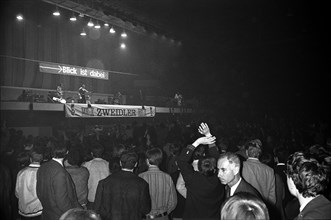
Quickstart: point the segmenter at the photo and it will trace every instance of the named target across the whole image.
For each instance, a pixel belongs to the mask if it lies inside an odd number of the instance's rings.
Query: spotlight
[[[111,34],[115,34],[116,32],[114,28],[112,26],[109,31]]]
[[[109,27],[109,25],[107,22],[105,23],[104,24],[105,27]]]
[[[102,28],[101,27],[98,21],[97,22],[97,23],[94,27],[94,28],[98,29]]]
[[[82,32],[79,34],[82,36],[86,36],[87,35],[84,28],[83,28]]]
[[[70,16],[70,21],[76,21],[77,19],[75,15],[74,16],[74,12],[73,11],[71,18]]]
[[[18,21],[19,19],[19,21],[23,20],[23,16],[20,14],[19,13],[16,17]]]
[[[94,26],[94,22],[93,24],[92,20],[91,18],[87,25],[90,27],[93,27]]]
[[[60,16],[60,13],[57,6],[56,9],[53,13],[54,16]]]
[[[126,38],[127,36],[126,32],[124,30],[121,35],[122,38]]]
[[[127,48],[126,47],[125,43],[121,43],[120,47],[123,49]]]

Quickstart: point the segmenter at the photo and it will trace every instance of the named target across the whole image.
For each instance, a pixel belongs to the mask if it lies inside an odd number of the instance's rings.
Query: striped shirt
[[[156,166],[150,164],[149,170],[138,175],[145,180],[149,184],[149,188],[152,204],[152,208],[149,214],[153,215],[160,214],[165,212],[170,213],[174,210],[177,204],[177,198],[176,189],[172,179],[170,175],[162,171]]]

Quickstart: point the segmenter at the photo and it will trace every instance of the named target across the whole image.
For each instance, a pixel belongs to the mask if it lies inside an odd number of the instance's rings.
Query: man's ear
[[[123,162],[119,161],[120,165],[120,167],[122,167],[122,163]]]
[[[138,163],[137,161],[134,166],[135,167],[137,167]]]
[[[233,165],[233,169],[234,175],[237,175],[239,173],[240,169],[240,167],[238,166]]]
[[[149,167],[150,164],[148,159],[146,159],[146,163]]]

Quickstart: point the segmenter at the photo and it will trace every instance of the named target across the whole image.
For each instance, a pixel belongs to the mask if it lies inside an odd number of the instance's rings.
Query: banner
[[[108,71],[90,68],[77,66],[68,65],[53,63],[39,63],[39,68],[40,72],[42,72],[54,74],[68,75],[73,76],[87,77],[91,78],[107,80],[109,79],[109,75]]]
[[[144,106],[144,108],[141,106],[116,105],[96,104],[91,104],[89,107],[87,104],[73,103],[66,103],[65,106],[65,113],[66,117],[83,117],[87,118],[104,117],[155,117],[155,106]]]

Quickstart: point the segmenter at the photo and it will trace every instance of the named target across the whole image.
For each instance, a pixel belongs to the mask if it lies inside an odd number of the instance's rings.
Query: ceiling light
[[[125,43],[121,43],[120,47],[123,49],[127,48],[126,47]]]
[[[115,29],[112,27],[111,27],[109,31],[112,35],[113,34],[116,33]]]
[[[94,26],[94,22],[93,24],[92,20],[91,18],[87,25],[90,27],[93,27]]]
[[[107,22],[103,25],[106,27],[110,26],[109,25]]]
[[[82,32],[79,34],[82,36],[86,36],[87,35],[84,28],[83,28]]]
[[[53,13],[54,16],[60,16],[60,13],[57,6],[56,9]]]
[[[124,30],[121,35],[122,38],[126,38],[127,36],[126,32]]]
[[[73,11],[71,18],[70,16],[70,21],[76,21],[77,19],[75,15],[74,16],[74,12]]]
[[[23,16],[20,14],[19,13],[16,17],[18,21],[19,19],[19,21],[23,20]]]
[[[94,26],[96,29],[100,29],[101,27],[98,21],[97,20],[97,24]]]

